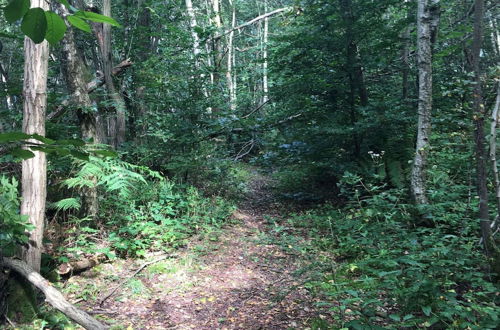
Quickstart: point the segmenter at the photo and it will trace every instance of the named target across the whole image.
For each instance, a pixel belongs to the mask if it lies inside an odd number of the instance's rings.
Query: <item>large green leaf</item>
[[[120,27],[120,25],[117,21],[110,17],[102,15],[97,13],[86,11],[79,11],[75,13],[75,16],[88,20],[99,23],[105,23],[109,24],[113,26]]]
[[[44,10],[40,8],[30,8],[24,16],[21,25],[21,29],[24,34],[30,38],[31,38],[34,43],[40,43],[44,40],[47,29],[47,21]]]
[[[67,17],[67,18],[70,24],[75,27],[83,31],[90,33],[91,31],[90,25],[84,21],[80,18],[76,16],[72,15],[68,16]]]
[[[47,21],[47,30],[45,38],[51,45],[55,45],[63,38],[67,28],[65,22],[60,16],[55,13],[50,11],[46,11],[45,13]]]
[[[30,135],[25,133],[19,132],[11,132],[7,133],[0,133],[0,143],[12,142],[21,141],[28,139],[31,137]]]
[[[35,155],[34,153],[28,150],[20,148],[18,148],[11,150],[9,153],[13,156],[21,158],[25,160],[26,159],[28,159],[34,157]]]
[[[7,22],[12,23],[22,18],[30,8],[30,0],[11,0],[9,4],[4,8],[4,15]]]

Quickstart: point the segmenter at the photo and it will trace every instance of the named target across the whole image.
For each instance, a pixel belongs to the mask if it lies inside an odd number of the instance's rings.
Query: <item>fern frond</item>
[[[76,211],[80,210],[81,206],[81,203],[79,198],[66,198],[52,204],[51,207],[54,208],[59,211],[76,210]]]

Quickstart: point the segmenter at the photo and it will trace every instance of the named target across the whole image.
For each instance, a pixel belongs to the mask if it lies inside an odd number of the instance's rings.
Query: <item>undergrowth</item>
[[[346,173],[341,181],[339,188],[349,202],[341,209],[325,206],[321,208],[292,216],[289,221],[293,227],[306,229],[313,238],[317,257],[325,251],[334,256],[334,260],[318,257],[316,261],[321,270],[321,276],[308,282],[307,287],[323,299],[319,304],[328,306],[338,317],[337,323],[328,326],[332,329],[344,328],[355,329],[420,328],[445,329],[496,329],[499,323],[498,288],[488,267],[488,261],[481,250],[477,233],[479,226],[470,213],[470,208],[461,198],[466,187],[455,186],[447,189],[434,185],[432,196],[436,202],[432,206],[431,221],[427,227],[416,226],[413,207],[406,202],[406,192],[401,189],[389,189],[374,178],[366,183],[357,175]],[[325,329],[323,319],[312,322],[314,327]]]
[[[148,252],[161,251],[170,251],[184,245],[190,236],[207,232],[220,227],[226,223],[234,209],[232,204],[219,197],[206,197],[195,187],[173,183],[159,173],[148,168],[131,164],[117,159],[91,158],[89,162],[77,161],[72,177],[64,181],[64,185],[78,191],[90,188],[99,189],[105,197],[100,199],[99,213],[96,219],[81,215],[79,198],[72,196],[52,204],[58,211],[70,213],[68,221],[63,224],[72,235],[67,237],[60,250],[62,262],[86,254],[103,253],[109,258],[120,256],[145,256]]]

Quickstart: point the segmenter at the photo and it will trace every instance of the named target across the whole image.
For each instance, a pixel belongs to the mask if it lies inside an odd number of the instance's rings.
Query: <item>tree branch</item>
[[[81,325],[86,329],[95,330],[107,329],[108,327],[101,323],[85,312],[76,308],[76,307],[68,302],[60,292],[38,273],[33,270],[28,264],[20,260],[8,258],[2,258],[4,265],[10,268],[26,279],[44,293],[47,301],[55,308],[63,313],[75,322]]]
[[[228,30],[220,34],[213,37],[212,38],[213,40],[217,40],[230,33],[241,29],[254,23],[261,20],[273,15],[286,11],[290,11],[294,8],[292,7],[282,7],[284,8],[277,9],[268,13],[263,14],[254,18],[253,19],[235,27]]]
[[[55,110],[46,116],[46,121],[51,121],[56,119],[63,115],[66,111],[72,97],[72,96],[65,100],[58,106],[57,106]],[[87,84],[87,92],[90,94],[105,83],[103,74],[102,74]],[[112,73],[113,76],[117,76],[123,72],[126,68],[130,67],[133,63],[130,59],[126,59],[113,68]]]

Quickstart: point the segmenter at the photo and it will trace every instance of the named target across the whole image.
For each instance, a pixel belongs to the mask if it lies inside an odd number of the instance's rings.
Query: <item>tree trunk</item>
[[[80,124],[83,139],[91,140],[96,144],[104,143],[99,133],[97,113],[92,110],[92,104],[87,87],[87,83],[85,76],[86,68],[83,60],[76,48],[74,37],[74,32],[71,26],[69,26],[62,41],[62,70],[69,94],[71,95],[71,101],[75,107]],[[97,216],[99,206],[98,201],[97,183],[96,179],[92,179],[94,186],[83,189],[84,212],[93,218]],[[66,15],[69,14],[63,5],[59,5],[59,9]]]
[[[346,40],[346,71],[348,76],[350,91],[348,97],[350,112],[351,125],[355,125],[357,120],[356,101],[356,90],[359,97],[360,105],[363,106],[367,106],[368,102],[368,94],[364,80],[364,76],[357,44],[355,38],[353,27],[355,20],[352,11],[352,4],[351,0],[341,0],[340,5],[341,15],[346,28],[345,38]],[[359,133],[354,130],[353,135],[354,153],[356,157],[360,156],[361,138]]]
[[[27,246],[23,248],[22,255],[27,264],[38,272],[40,270],[46,197],[46,156],[44,152],[34,151],[35,157],[22,161],[22,193],[21,214],[28,216],[31,224],[35,227],[30,234]],[[25,36],[24,46],[25,54],[23,94],[24,98],[23,111],[23,131],[28,134],[34,134],[45,135],[46,92],[47,82],[49,47],[47,41],[37,44]],[[47,11],[49,4],[43,0],[34,0],[30,3],[32,8],[39,7]]]
[[[230,108],[232,111],[236,111],[236,93],[233,78],[233,69],[234,55],[235,55],[233,42],[234,36],[234,31],[229,33],[228,37],[227,50],[228,48],[227,57],[227,64],[226,77],[229,94],[229,98]],[[236,27],[236,11],[235,6],[232,0],[228,0],[232,8],[232,28]]]
[[[475,142],[476,172],[477,178],[477,189],[479,200],[479,214],[481,233],[486,254],[492,258],[494,271],[500,270],[500,251],[496,245],[492,234],[491,223],[489,216],[487,178],[487,169],[486,164],[487,160],[486,145],[486,141],[484,131],[484,122],[486,115],[482,92],[482,87],[480,63],[480,58],[483,36],[483,26],[484,0],[475,0],[474,5],[474,25],[472,49],[472,68],[474,76],[473,104],[475,128],[474,134]]]
[[[197,56],[201,53],[199,37],[195,29],[197,27],[197,23],[196,18],[191,0],[185,0],[185,2],[186,8],[190,23],[191,30],[191,34],[193,39],[193,51],[196,63],[198,63]]]
[[[111,139],[111,144],[116,148],[125,142],[126,128],[126,107],[125,102],[121,94],[117,91],[113,81],[112,72],[113,68],[111,46],[111,26],[108,24],[94,24],[95,30],[99,44],[104,80],[108,96],[112,102],[116,112],[116,116],[110,116],[108,122],[108,128]],[[111,0],[103,0],[103,15],[107,16],[111,16]]]
[[[499,118],[500,98],[500,80],[497,84],[497,93],[495,105],[491,115],[490,138],[490,158],[492,169],[495,187],[497,210],[496,220],[500,219],[500,178],[499,178],[497,162],[496,151],[497,146],[496,139]]]
[[[264,20],[263,43],[263,62],[262,66],[263,74],[262,78],[263,92],[262,103],[267,103],[268,99],[268,39],[269,23],[269,19],[267,16]],[[265,12],[267,12],[267,1],[265,1]]]
[[[439,20],[439,0],[419,0],[418,4],[417,27],[418,69],[419,92],[418,101],[418,126],[415,157],[413,163],[411,177],[411,188],[412,196],[416,205],[426,205],[429,203],[426,191],[426,171],[428,155],[430,144],[432,97],[432,46],[434,38],[433,36]]]

